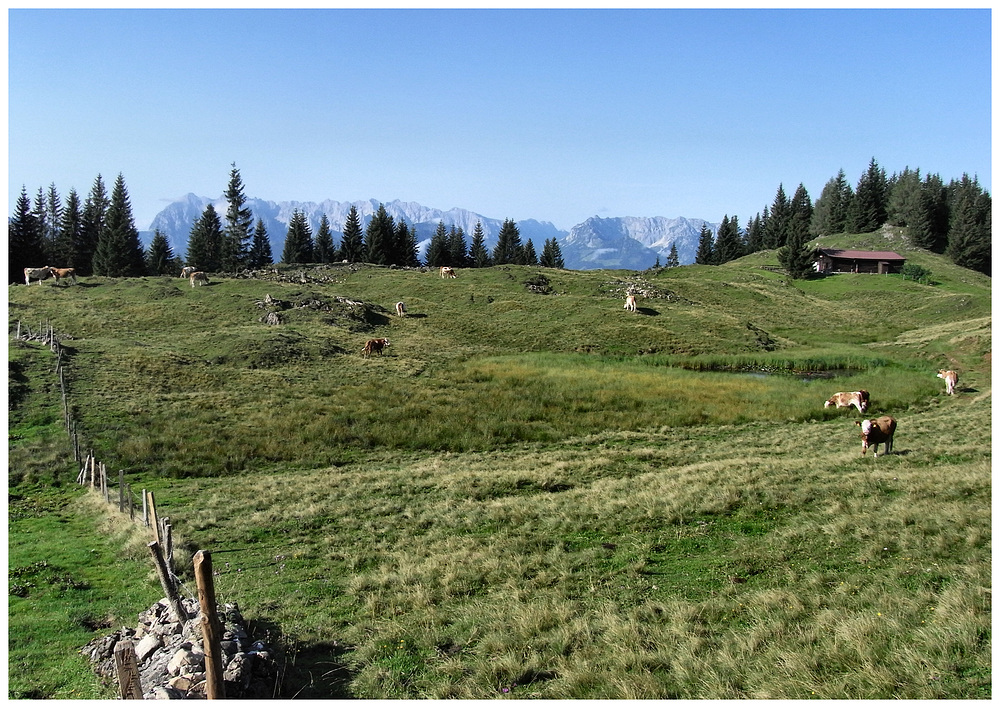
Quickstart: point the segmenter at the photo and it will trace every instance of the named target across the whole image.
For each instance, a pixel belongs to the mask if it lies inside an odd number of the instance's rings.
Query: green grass
[[[760,267],[774,258],[765,252],[719,268],[689,267],[652,273],[545,271],[554,294],[531,294],[522,284],[542,269],[512,267],[463,272],[453,282],[415,271],[336,267],[313,271],[309,284],[219,279],[205,289],[168,279],[90,280],[81,288],[10,288],[11,317],[49,321],[71,336],[70,396],[85,436],[112,468],[126,468],[132,485],[155,488],[158,506],[174,523],[182,575],[198,547],[214,551],[217,592],[284,642],[285,695],[307,698],[990,698],[991,419],[989,281],[924,252],[912,253],[939,283],[928,287],[894,277],[850,276],[795,283]],[[13,352],[11,482],[26,501],[40,494],[79,496],[34,462],[58,447],[59,409],[46,402],[44,357],[28,347]],[[822,408],[833,391],[871,390],[871,415],[891,414],[899,420],[893,456],[861,456],[854,411]],[[330,307],[285,309],[285,324],[269,328],[258,321],[266,294],[292,302],[321,300]],[[82,576],[82,563],[66,558],[53,575],[36,575],[63,602],[84,590],[61,587],[57,578]],[[106,534],[93,518],[74,512],[71,523],[47,525],[41,536]],[[24,670],[18,692],[65,696],[44,671]],[[623,291],[631,283],[662,296],[640,299],[638,313],[622,311]],[[11,660],[28,667],[34,633],[20,627]],[[358,350],[372,335],[391,338],[385,357],[362,360]],[[944,367],[962,370],[958,396],[946,397],[935,372]],[[134,593],[159,596],[150,571],[132,573]],[[100,543],[124,543],[137,563],[142,545],[118,532]],[[45,551],[10,561],[28,578]],[[123,606],[93,597],[89,612],[117,615]],[[11,519],[12,547],[38,535]],[[398,299],[407,301],[408,318],[388,314]],[[881,303],[903,297],[908,306],[874,309]]]

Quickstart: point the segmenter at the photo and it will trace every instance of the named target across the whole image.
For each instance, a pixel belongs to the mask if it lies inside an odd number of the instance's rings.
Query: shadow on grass
[[[279,674],[275,688],[274,698],[285,699],[349,699],[354,697],[349,687],[354,676],[348,667],[347,657],[354,648],[331,641],[323,641],[305,644],[291,639],[284,634],[278,624],[264,618],[248,621],[251,636],[277,637]]]

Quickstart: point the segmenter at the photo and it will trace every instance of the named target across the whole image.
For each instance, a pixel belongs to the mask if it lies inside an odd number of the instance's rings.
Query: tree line
[[[178,275],[185,264],[207,272],[232,272],[269,267],[274,263],[266,227],[259,217],[255,223],[239,170],[233,163],[225,195],[227,210],[223,218],[210,202],[192,227],[184,257],[173,253],[166,235],[155,229],[147,251],[142,247],[123,176],[119,173],[109,197],[102,176],[98,175],[83,204],[74,188],[62,202],[53,183],[46,192],[40,187],[33,203],[23,186],[8,225],[9,282],[22,282],[24,268],[50,265],[73,268],[81,276],[135,277],[145,275]],[[303,211],[295,210],[290,218],[281,256],[282,263],[364,262],[382,265],[420,266],[416,229],[401,218],[397,223],[382,204],[363,230],[358,210],[352,206],[346,220],[339,245],[335,245],[329,218],[323,213],[315,236]],[[441,221],[427,249],[424,265],[472,268],[506,264],[538,265],[557,268],[565,267],[556,238],[547,239],[539,257],[530,238],[523,245],[515,221],[506,219],[492,252],[486,248],[481,222],[477,222],[469,247],[462,229],[452,225],[449,232]]]
[[[980,186],[976,177],[963,176],[946,184],[938,174],[921,175],[920,169],[906,169],[889,177],[873,157],[867,169],[853,188],[842,169],[827,182],[815,204],[801,182],[790,199],[781,184],[772,203],[759,212],[741,229],[738,218],[725,215],[714,236],[708,225],[702,225],[695,263],[717,265],[760,250],[777,249],[778,262],[792,277],[801,278],[812,274],[812,254],[806,243],[815,238],[843,233],[869,233],[887,224],[907,228],[911,244],[947,256],[957,265],[991,275],[991,195]]]

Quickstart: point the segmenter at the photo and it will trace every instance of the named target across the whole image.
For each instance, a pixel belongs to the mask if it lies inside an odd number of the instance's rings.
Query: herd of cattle
[[[893,417],[886,415],[875,419],[866,419],[854,422],[861,429],[862,455],[872,446],[873,454],[877,458],[879,444],[883,444],[883,455],[890,454],[897,422]],[[870,401],[869,391],[863,390],[836,393],[825,402],[824,407],[855,407],[861,415],[867,412]],[[57,268],[46,266],[39,268],[24,268],[25,285],[30,285],[32,280],[42,281],[52,276],[58,284],[62,279],[70,279],[76,283],[74,268]],[[360,353],[366,359],[375,354],[382,355],[384,349],[390,346],[388,338],[374,338],[366,341]],[[191,287],[209,284],[207,274],[192,267],[184,267],[179,277],[189,279]],[[937,377],[945,381],[947,395],[953,395],[958,381],[958,373],[953,370],[939,370]],[[624,309],[631,312],[637,312],[636,295],[629,293],[626,298]],[[441,278],[457,278],[457,274],[452,267],[442,266],[439,271]],[[401,301],[395,304],[396,315],[403,318],[406,313],[405,303]]]

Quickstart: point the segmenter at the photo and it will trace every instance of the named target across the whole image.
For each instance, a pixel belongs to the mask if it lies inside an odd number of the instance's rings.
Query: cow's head
[[[867,419],[859,421],[855,421],[856,425],[860,426],[861,431],[862,449],[862,455],[866,454],[869,444],[868,437],[874,426],[874,421]]]

